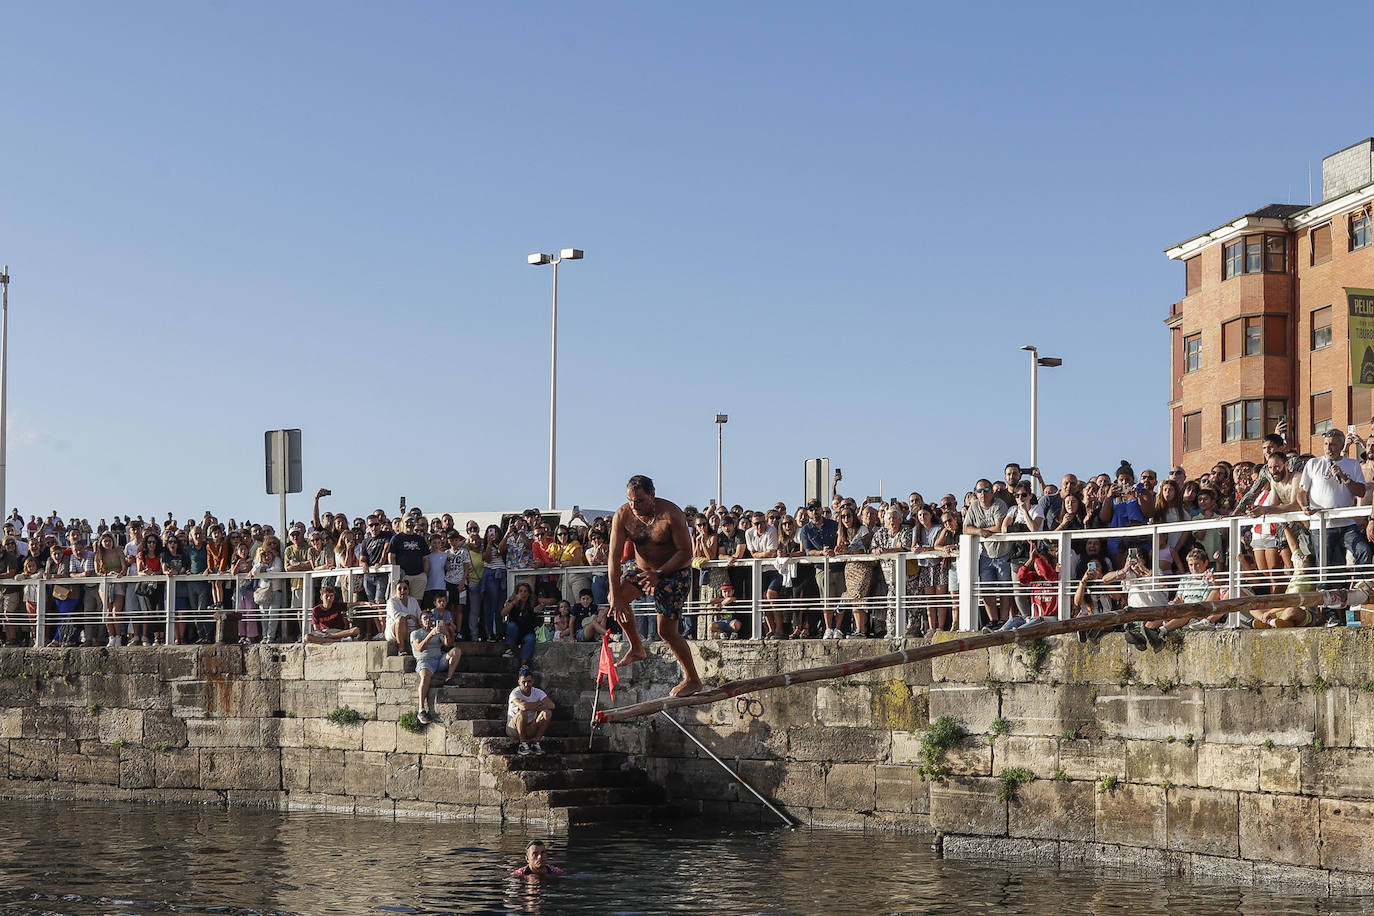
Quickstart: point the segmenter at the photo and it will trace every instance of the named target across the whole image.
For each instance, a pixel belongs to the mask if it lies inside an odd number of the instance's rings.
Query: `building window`
[[[1285,236],[1277,235],[1265,235],[1265,272],[1286,272],[1286,260],[1287,240]]]
[[[1228,321],[1223,325],[1222,350],[1222,360],[1226,361],[1240,357],[1261,355],[1278,356],[1287,355],[1286,322],[1285,316],[1249,316]]]
[[[1185,261],[1185,295],[1191,295],[1201,287],[1202,275],[1202,256],[1196,256]]]
[[[1332,428],[1332,391],[1328,391],[1311,395],[1311,408],[1312,426],[1311,431],[1314,436],[1323,434]]]
[[[1189,373],[1200,369],[1201,333],[1196,333],[1185,337],[1183,341],[1184,353],[1184,372]]]
[[[1287,408],[1287,402],[1283,399],[1265,399],[1265,407],[1264,434],[1276,432],[1280,420],[1286,420]]]
[[[1238,241],[1229,245],[1225,246],[1223,260],[1223,279],[1229,279],[1242,273],[1244,262],[1243,258],[1244,252],[1244,241]]]
[[[1314,266],[1328,262],[1331,256],[1331,227],[1329,223],[1312,229],[1310,233],[1310,264]]]
[[[1311,315],[1311,350],[1323,349],[1330,346],[1332,342],[1332,307],[1328,305],[1314,310]]]
[[[1201,450],[1201,440],[1202,416],[1200,412],[1189,413],[1182,417],[1183,452],[1189,452]]]
[[[1243,430],[1243,402],[1237,402],[1223,406],[1223,423],[1222,442],[1228,442],[1236,441],[1242,438]]]
[[[1369,245],[1371,241],[1371,217],[1370,210],[1366,208],[1351,215],[1349,231],[1349,247],[1352,251]]]
[[[1282,399],[1253,398],[1223,405],[1223,442],[1258,439],[1275,430],[1279,419],[1286,414],[1286,401]]]
[[[1286,272],[1286,261],[1287,239],[1282,235],[1246,236],[1223,248],[1223,280],[1242,274],[1251,274],[1265,272]]]

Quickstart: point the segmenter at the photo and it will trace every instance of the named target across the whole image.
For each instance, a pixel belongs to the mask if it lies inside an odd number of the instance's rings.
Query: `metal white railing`
[[[47,577],[41,573],[33,577],[0,580],[0,588],[22,589],[20,608],[8,614],[0,601],[0,624],[8,629],[33,629],[35,646],[47,644],[49,628],[57,627],[53,637],[67,643],[69,636],[62,628],[83,632],[84,628],[116,624],[123,630],[130,626],[154,628],[168,645],[177,641],[179,625],[203,625],[213,632],[218,612],[231,611],[256,624],[261,631],[271,630],[279,636],[284,622],[298,621],[302,635],[310,631],[311,612],[316,603],[321,580],[333,580],[340,584],[344,602],[350,604],[349,617],[381,620],[385,615],[385,603],[351,602],[355,585],[362,584],[362,567],[245,574],[144,574]],[[231,599],[227,608],[216,604],[202,609],[178,607],[188,596],[188,584],[221,582]],[[51,590],[56,586],[80,587],[84,590],[75,607],[63,614]],[[116,618],[111,612],[115,596],[135,594],[139,585],[159,586],[162,594],[151,598],[140,595],[132,607],[127,600]],[[273,583],[272,606],[259,607],[250,594],[246,600],[239,598],[243,589],[253,589],[261,579]],[[390,565],[370,568],[369,574],[388,577],[387,594],[392,595],[398,570]],[[88,599],[85,590],[94,588],[97,599]]]
[[[778,567],[776,558],[710,561],[693,574],[693,591],[682,614],[695,622],[696,636],[704,636],[702,621],[737,618],[747,621],[747,638],[759,639],[765,632],[765,614],[778,611],[794,628],[831,612],[845,616],[857,608],[882,624],[887,636],[903,637],[917,617],[947,612],[955,630],[977,630],[982,599],[1012,599],[1023,612],[1032,592],[1014,580],[1010,582],[979,582],[979,560],[983,542],[1053,541],[1060,557],[1054,586],[1060,620],[1073,616],[1072,600],[1085,568],[1074,547],[1087,539],[1133,538],[1147,544],[1153,569],[1135,586],[1172,597],[1184,576],[1160,567],[1160,548],[1171,535],[1216,530],[1225,534],[1226,566],[1214,574],[1218,587],[1235,597],[1251,587],[1284,587],[1295,571],[1243,569],[1239,558],[1245,533],[1260,519],[1236,516],[1132,527],[1030,532],[990,536],[962,535],[958,549],[924,549],[898,553],[795,557],[792,596],[768,600],[762,590],[765,573]],[[167,643],[176,642],[179,624],[213,626],[220,607],[178,608],[190,582],[223,582],[234,598],[231,608],[278,631],[285,620],[299,621],[302,635],[308,631],[321,579],[341,580],[351,618],[382,619],[385,605],[351,601],[363,575],[362,567],[346,568],[247,574],[89,576],[0,580],[0,588],[24,588],[23,601],[34,605],[8,614],[0,607],[6,628],[34,628],[39,641],[46,641],[47,628],[55,625],[79,628],[109,623],[110,593],[143,583],[161,584],[163,592],[155,607],[125,607],[117,620],[122,625],[156,626]],[[1362,526],[1370,519],[1370,506],[1262,517],[1263,524],[1297,522],[1309,528],[1314,556],[1301,575],[1309,587],[1374,577],[1374,564],[1352,565],[1343,557],[1326,557],[1326,532],[1335,519],[1349,519]],[[959,586],[955,593],[908,594],[907,560],[950,560]],[[508,598],[519,583],[552,579],[575,606],[577,596],[564,591],[570,577],[606,577],[607,566],[505,569]],[[731,570],[742,586],[731,606],[702,598],[699,585],[706,570]],[[844,567],[856,561],[875,564],[870,586],[864,597],[844,598]],[[51,588],[59,584],[95,588],[101,600],[84,599],[64,615],[54,607]],[[239,590],[262,579],[278,583],[271,608],[240,607]],[[644,635],[653,636],[653,599],[639,599],[633,606]],[[400,572],[394,566],[372,567],[370,574],[388,576],[388,597]],[[798,579],[816,583],[808,596],[798,595]],[[482,609],[487,620],[499,615],[499,609]],[[471,597],[467,611],[469,621],[476,620]]]
[[[975,535],[961,535],[958,550],[928,549],[882,554],[838,554],[833,557],[796,556],[797,564],[814,567],[819,594],[812,597],[783,597],[771,602],[763,597],[763,572],[775,568],[775,558],[709,561],[704,568],[744,570],[746,587],[733,605],[723,607],[700,599],[697,581],[683,615],[726,618],[737,615],[748,619],[748,637],[758,639],[764,632],[765,612],[778,611],[789,621],[799,621],[798,614],[849,613],[857,606],[876,621],[884,621],[887,636],[904,636],[916,616],[947,610],[955,630],[976,631],[981,619],[979,605],[985,597],[1015,600],[1023,613],[1032,591],[1015,580],[1015,563],[1011,582],[980,582],[978,573],[982,542],[1052,541],[1058,545],[1058,576],[1054,583],[1059,619],[1073,617],[1073,599],[1086,564],[1077,558],[1074,546],[1090,539],[1105,541],[1123,538],[1147,541],[1152,574],[1135,582],[1135,587],[1171,598],[1186,576],[1160,568],[1159,549],[1173,535],[1218,530],[1225,535],[1226,564],[1213,574],[1218,588],[1235,597],[1254,587],[1285,587],[1296,571],[1291,568],[1243,570],[1239,559],[1245,535],[1255,524],[1297,522],[1309,528],[1314,555],[1300,574],[1308,586],[1374,577],[1374,564],[1356,565],[1345,562],[1346,557],[1326,558],[1326,532],[1332,520],[1350,519],[1363,526],[1371,517],[1371,507],[1357,506],[1344,509],[1269,515],[1258,518],[1236,516],[1129,527],[1010,533],[981,538]],[[951,559],[959,590],[929,595],[907,593],[906,561],[920,558]],[[606,566],[567,568],[554,567],[507,569],[508,595],[519,581],[553,578],[561,591],[564,577],[576,574],[605,576]],[[843,598],[843,566],[854,561],[876,563],[869,595],[857,599]],[[652,599],[641,599],[633,605],[642,632],[655,613]],[[1239,624],[1241,615],[1232,615],[1228,623]],[[1187,568],[1180,554],[1177,564]],[[698,619],[697,637],[703,636]]]

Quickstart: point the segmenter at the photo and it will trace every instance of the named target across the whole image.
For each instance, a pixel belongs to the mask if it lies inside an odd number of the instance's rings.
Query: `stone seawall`
[[[1223,875],[1237,881],[1277,879],[1316,890],[1373,891],[1374,836],[1374,630],[1189,633],[1156,652],[1139,653],[1111,634],[1095,645],[1064,639],[972,652],[675,711],[674,717],[760,791],[806,825],[907,831],[935,837],[946,854]],[[324,647],[0,650],[0,795],[256,805],[400,816],[465,817],[562,824],[616,811],[641,815],[662,796],[687,814],[768,824],[775,817],[666,721],[653,717],[605,726],[587,754],[596,645],[541,645],[535,665],[561,709],[548,758],[518,758],[500,729],[509,663],[479,646],[464,660],[465,685],[438,693],[439,722],[415,735],[397,722],[414,705],[414,675],[379,643]],[[884,653],[888,642],[696,643],[702,676],[711,684]],[[625,671],[615,705],[662,696],[677,677],[663,646],[654,646],[650,659]],[[931,745],[932,722],[958,726],[965,738]],[[327,717],[344,706],[359,712],[359,723],[339,726]]]
[[[183,647],[152,649],[3,649],[0,659],[0,796],[244,805],[378,815],[564,824],[644,815],[662,796],[621,754],[608,753],[601,738],[590,748],[589,728],[562,711],[545,744],[559,756],[519,757],[504,728],[505,697],[514,682],[513,661],[501,658],[499,645],[468,646],[459,685],[430,693],[437,722],[413,732],[400,719],[417,708],[413,660],[387,656],[385,644],[376,642],[325,646]]]
[[[1374,867],[1374,630],[1352,630],[1231,631],[1174,636],[1159,652],[1138,652],[1113,633],[1096,644],[1058,638],[1035,644],[973,651],[839,680],[798,685],[672,714],[762,793],[804,824],[930,832],[949,856],[1033,859],[1040,862],[1221,875],[1237,881],[1272,880],[1333,892],[1374,891],[1368,874]],[[679,806],[707,815],[766,823],[777,820],[669,724],[652,717],[604,726],[613,747],[633,755]],[[889,643],[715,642],[698,647],[703,677],[714,683],[890,652]],[[663,695],[677,677],[661,649],[648,663],[628,670],[616,705]],[[923,741],[931,721],[951,717],[968,735],[938,756],[939,779],[920,776]],[[548,675],[547,687],[581,717],[590,714],[589,676]],[[545,671],[590,671],[593,656],[580,646],[549,646],[542,657]]]

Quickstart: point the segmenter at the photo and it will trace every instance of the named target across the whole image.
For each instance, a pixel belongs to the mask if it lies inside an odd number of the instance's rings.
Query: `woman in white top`
[[[877,510],[870,505],[856,511],[847,507],[841,510],[837,535],[836,554],[869,554],[873,536],[878,526]],[[854,627],[848,638],[867,638],[868,614],[865,604],[876,565],[873,560],[848,560],[844,566],[845,590],[841,597],[848,600],[853,614]],[[840,621],[835,612],[827,610],[827,637],[832,639],[844,636],[839,626]]]
[[[409,630],[417,626],[420,618],[421,612],[418,600],[411,595],[409,583],[402,579],[395,585],[395,594],[386,603],[385,634],[388,641],[395,641],[400,647],[409,646],[408,637]]]

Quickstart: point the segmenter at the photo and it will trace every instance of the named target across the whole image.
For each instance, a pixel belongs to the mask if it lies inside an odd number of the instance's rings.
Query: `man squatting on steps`
[[[608,571],[610,604],[616,619],[629,641],[629,646],[616,665],[622,667],[646,657],[630,603],[642,596],[654,598],[659,632],[683,670],[683,680],[670,691],[672,696],[690,696],[700,691],[702,687],[688,644],[679,629],[679,619],[690,592],[692,544],[685,517],[680,508],[672,502],[656,497],[652,479],[636,474],[627,483],[627,502],[615,512],[611,524]],[[633,558],[621,564],[627,537],[633,543]]]

